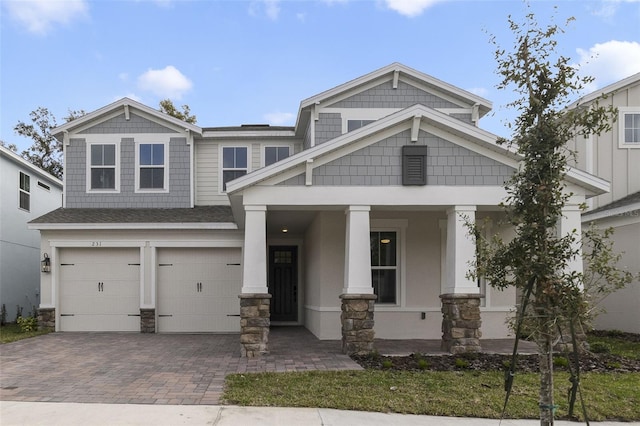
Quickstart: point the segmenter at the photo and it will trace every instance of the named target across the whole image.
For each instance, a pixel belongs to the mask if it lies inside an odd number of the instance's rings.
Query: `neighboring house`
[[[515,291],[497,291],[466,277],[475,253],[475,243],[469,236],[464,222],[500,217],[505,182],[518,166],[519,158],[510,150],[495,143],[498,137],[479,128],[477,123],[491,108],[491,102],[403,65],[395,63],[302,101],[294,127],[247,126],[206,128],[190,125],[126,98],[54,129],[54,134],[65,143],[65,207],[32,221],[31,228],[41,230],[41,250],[52,255],[52,273],[42,275],[41,321],[61,331],[241,332],[242,354],[252,356],[267,351],[269,325],[303,325],[320,339],[343,339],[344,352],[370,351],[373,337],[389,339],[443,339],[443,348],[455,352],[480,349],[480,338],[500,338],[509,334],[505,322],[515,304]],[[572,168],[565,179],[573,194],[560,226],[561,233],[580,228],[580,203],[609,189],[606,181]],[[509,229],[495,228],[493,232],[507,234]],[[578,260],[571,267],[582,269]]]
[[[6,321],[11,322],[15,321],[20,311],[23,316],[35,314],[34,309],[40,305],[40,263],[43,258],[40,248],[40,236],[38,231],[27,229],[27,222],[61,206],[62,202],[62,182],[58,179],[28,162],[17,154],[1,145],[0,148],[0,305],[6,309]]]
[[[583,226],[587,226],[590,222],[594,222],[601,228],[614,227],[613,239],[615,252],[624,252],[620,265],[636,274],[640,274],[640,72],[597,91],[578,100],[572,107],[589,105],[605,94],[607,99],[599,99],[600,105],[610,105],[618,109],[616,120],[612,125],[611,131],[586,138],[578,138],[571,148],[577,151],[577,167],[611,182],[611,192],[592,198],[589,203],[590,208],[583,216]],[[610,295],[602,301],[601,306],[606,311],[597,317],[594,326],[598,329],[614,329],[640,334],[640,282],[636,280],[625,288]]]

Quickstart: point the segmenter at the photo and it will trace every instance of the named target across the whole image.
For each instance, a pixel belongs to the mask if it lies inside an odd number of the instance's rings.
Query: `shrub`
[[[33,317],[24,317],[20,316],[21,317],[18,317],[16,322],[20,326],[21,332],[30,332],[37,331],[38,323],[37,324],[37,319]]]
[[[469,361],[466,360],[462,358],[456,358],[455,361],[455,366],[458,368],[465,369],[469,367]]]
[[[568,359],[564,357],[555,357],[553,361],[553,365],[556,367],[568,367],[569,363]]]
[[[384,369],[388,369],[392,367],[393,365],[392,361],[388,359],[387,359],[382,362],[382,368]]]
[[[429,368],[429,363],[424,359],[419,359],[417,364],[419,369],[424,370]]]

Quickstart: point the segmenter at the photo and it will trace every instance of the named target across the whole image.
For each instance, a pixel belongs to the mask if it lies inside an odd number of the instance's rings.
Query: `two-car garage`
[[[239,247],[209,248],[155,247],[155,273],[144,275],[144,259],[149,259],[139,247],[89,248],[66,247],[58,249],[60,331],[112,331],[139,332],[141,299],[146,286],[152,286],[155,294],[156,332],[236,332],[240,330],[238,294],[241,290],[241,251]]]

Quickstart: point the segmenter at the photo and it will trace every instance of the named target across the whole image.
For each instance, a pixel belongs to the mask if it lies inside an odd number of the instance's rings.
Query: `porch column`
[[[452,353],[475,352],[481,349],[479,340],[481,336],[480,299],[481,295],[477,282],[467,276],[475,256],[476,248],[475,239],[469,235],[469,231],[465,224],[466,220],[475,223],[476,206],[455,206],[447,210],[445,269],[445,279],[442,283],[441,294],[443,319],[442,326],[442,349]]]
[[[341,296],[342,352],[348,354],[362,354],[373,351],[374,329],[374,307],[376,296],[373,290],[371,277],[370,230],[370,221],[369,216],[370,206],[350,206],[346,211],[345,258],[344,289]]]
[[[572,250],[577,250],[578,254],[571,259],[568,264],[568,272],[574,272],[583,273],[583,267],[582,254],[580,250],[581,242],[581,210],[579,205],[565,205],[562,210],[562,216],[559,221],[558,228],[558,236],[561,237],[573,233],[575,230],[575,240],[572,245]]]
[[[253,357],[268,353],[268,338],[270,322],[270,300],[271,296],[268,292],[267,283],[266,209],[266,206],[245,206],[245,227],[243,257],[243,282],[240,297],[241,357]]]
[[[583,273],[583,264],[582,253],[580,249],[582,236],[581,229],[581,210],[579,205],[565,205],[562,209],[562,215],[557,224],[557,233],[559,238],[574,233],[575,239],[572,244],[571,249],[577,251],[577,255],[567,261],[566,273]],[[562,334],[554,349],[560,352],[572,351],[573,347],[570,329],[567,324],[561,324]],[[581,327],[577,327],[576,332],[576,338],[579,346],[582,350],[587,337],[584,331]],[[579,283],[582,290],[582,283]]]

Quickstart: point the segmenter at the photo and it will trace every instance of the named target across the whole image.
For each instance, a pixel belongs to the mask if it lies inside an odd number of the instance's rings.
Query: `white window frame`
[[[135,144],[135,193],[158,193],[169,192],[169,147],[170,149],[169,141],[144,141],[136,140],[134,146]],[[164,161],[162,167],[164,168],[163,183],[163,188],[140,188],[140,172],[142,168],[160,168],[156,165],[150,166],[140,166],[140,145],[163,145]]]
[[[636,107],[618,107],[619,115],[618,119],[619,139],[619,148],[625,148],[640,149],[640,142],[625,142],[625,115],[630,114],[640,114],[640,108]]]
[[[18,194],[18,208],[23,211],[30,212],[31,210],[31,182],[30,175],[24,172],[19,171]],[[21,207],[21,195],[26,193],[28,202],[28,208]],[[22,180],[23,182],[22,175],[28,180],[28,189],[23,189],[22,186]]]
[[[112,139],[108,141],[104,140],[101,141],[97,140],[93,140],[86,143],[86,193],[120,193],[120,140],[115,141]],[[115,145],[115,165],[113,166],[115,170],[114,184],[114,188],[91,188],[91,174],[93,167],[91,163],[91,151],[93,145]]]
[[[292,144],[283,143],[279,144],[275,143],[276,144],[271,144],[263,145],[261,149],[261,167],[266,167],[266,152],[267,148],[281,148],[285,147],[289,149],[289,154],[287,158],[292,156],[294,154],[293,151],[294,148]]]
[[[408,224],[408,219],[370,219],[370,232],[396,232],[396,303],[378,303],[376,300],[376,309],[381,308],[397,308],[406,306],[406,282],[405,278],[406,262],[406,231]],[[372,264],[371,269],[375,267]]]
[[[375,121],[401,110],[398,108],[325,108],[320,112],[325,113],[340,113],[342,121],[342,134],[348,133],[348,121],[353,120],[371,120]]]
[[[219,168],[218,166],[219,174],[219,192],[222,194],[226,194],[226,190],[224,188],[224,171],[242,171],[242,170],[246,171],[246,174],[249,174],[251,170],[252,158],[252,147],[248,144],[220,144],[219,149],[219,162],[218,160]],[[246,168],[223,168],[224,156],[224,148],[245,148],[247,152],[247,164]]]

